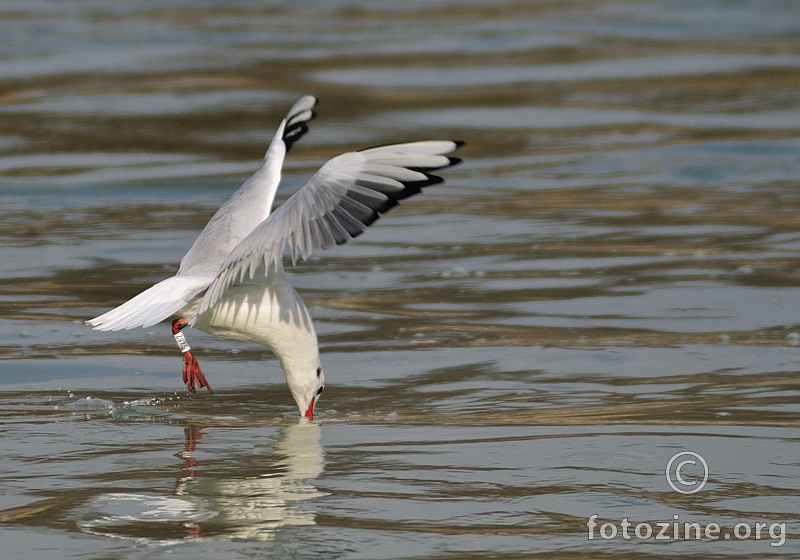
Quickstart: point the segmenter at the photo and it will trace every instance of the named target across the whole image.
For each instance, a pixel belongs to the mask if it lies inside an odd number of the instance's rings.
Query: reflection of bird
[[[280,207],[270,214],[286,152],[307,130],[307,124],[314,116],[315,97],[305,96],[296,102],[279,126],[260,167],[218,210],[183,258],[176,275],[157,284],[127,302],[87,323],[100,330],[116,330],[150,326],[177,314],[171,328],[184,356],[184,380],[192,392],[197,384],[211,390],[181,331],[187,324],[222,337],[260,343],[272,349],[281,362],[288,385],[302,415],[313,418],[314,406],[325,384],[315,333],[309,313],[301,298],[286,281],[282,261],[283,251],[287,249],[294,264],[299,257],[307,259],[313,251],[341,244],[362,233],[379,216],[396,205],[399,200],[420,192],[421,187],[441,182],[431,171],[455,164],[460,160],[444,156],[460,145],[450,141],[428,141],[384,146],[343,154],[332,159]]]
[[[202,428],[197,426],[186,427],[184,452],[177,454],[184,460],[184,476],[179,478],[172,497],[153,492],[109,492],[91,497],[75,514],[78,527],[87,533],[122,538],[150,538],[156,534],[162,539],[169,535],[176,539],[207,536],[226,539],[270,540],[280,527],[290,525],[315,525],[315,512],[300,503],[324,495],[312,483],[323,471],[323,449],[321,443],[321,426],[301,417],[299,423],[282,428],[271,451],[242,457],[235,470],[203,472],[203,462],[195,459],[194,452],[202,446]]]
[[[192,480],[195,476],[195,469],[199,464],[193,454],[197,445],[202,439],[202,427],[193,425],[190,425],[184,428],[185,438],[185,442],[184,451],[178,455],[184,460],[186,476],[178,480],[175,491],[175,495],[180,495],[184,486],[187,481]]]
[[[225,479],[211,482],[213,489],[205,489],[201,479],[199,491],[212,502],[212,507],[219,516],[213,521],[224,524],[232,539],[267,540],[272,538],[279,527],[289,525],[315,525],[315,513],[310,509],[299,507],[300,503],[324,495],[310,482],[323,472],[323,454],[321,442],[321,426],[301,419],[300,423],[283,427],[273,450],[282,458],[270,465],[270,473],[246,477]]]

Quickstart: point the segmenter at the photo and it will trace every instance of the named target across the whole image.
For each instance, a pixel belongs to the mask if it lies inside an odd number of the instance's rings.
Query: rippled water
[[[282,2],[115,3],[41,0],[0,5],[0,380],[0,532],[4,558],[527,558],[798,557],[799,541],[800,326],[796,303],[800,282],[800,21],[793,1],[627,2]],[[257,165],[279,120],[293,100],[307,92],[320,97],[319,117],[288,159],[282,200],[325,160],[343,151],[388,142],[433,138],[462,139],[464,164],[445,172],[448,181],[405,203],[351,244],[321,253],[290,271],[317,324],[328,384],[314,423],[300,422],[276,359],[262,348],[187,332],[216,393],[188,395],[180,382],[181,359],[166,325],[120,333],[96,333],[82,323],[175,272],[177,263],[213,211]],[[673,491],[664,473],[670,458],[682,451],[698,452],[709,466],[706,486],[692,495]],[[697,462],[684,464],[683,477],[700,484]],[[701,525],[701,539],[685,538],[684,522]]]

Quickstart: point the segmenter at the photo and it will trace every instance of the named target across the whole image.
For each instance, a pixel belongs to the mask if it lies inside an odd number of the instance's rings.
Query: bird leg
[[[191,352],[185,337],[181,331],[184,327],[188,325],[188,321],[184,318],[178,318],[172,322],[172,333],[180,349],[183,353],[184,362],[183,369],[183,380],[186,384],[189,391],[195,393],[195,383],[201,388],[206,387],[209,393],[213,392],[203,373],[197,360]]]

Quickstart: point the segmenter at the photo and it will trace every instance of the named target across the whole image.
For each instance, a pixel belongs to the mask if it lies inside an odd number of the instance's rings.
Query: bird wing
[[[116,308],[86,322],[98,330],[117,330],[151,326],[175,314],[211,284],[224,261],[241,240],[269,215],[280,178],[282,164],[287,151],[308,129],[307,123],[315,116],[313,109],[317,101],[313,96],[306,96],[299,99],[291,108],[281,123],[267,151],[261,166],[222,206],[210,220],[182,260],[177,275],[155,285]]]
[[[282,165],[286,154],[295,141],[308,131],[308,122],[315,117],[313,109],[318,101],[312,96],[304,96],[293,105],[278,128],[259,168],[219,209],[210,220],[181,261],[178,275],[198,271],[209,272],[217,270],[237,244],[269,215],[280,180]]]
[[[264,274],[281,263],[284,252],[287,248],[294,265],[299,257],[306,259],[315,251],[344,243],[360,234],[382,214],[398,204],[399,200],[420,192],[422,187],[441,182],[441,178],[429,172],[458,163],[459,159],[446,156],[461,144],[449,141],[425,141],[377,147],[343,154],[330,160],[300,189],[261,223],[231,251],[200,303],[194,318],[213,306],[230,286],[247,278],[254,279],[258,273]]]

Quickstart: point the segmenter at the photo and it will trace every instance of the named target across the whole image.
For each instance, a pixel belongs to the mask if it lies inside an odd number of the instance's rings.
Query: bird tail
[[[141,327],[149,327],[175,314],[182,308],[191,302],[194,297],[207,288],[210,282],[208,277],[185,275],[178,275],[162,281],[108,312],[85,322],[96,330],[111,331]]]

